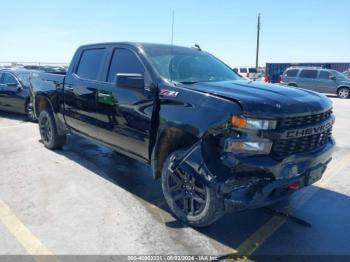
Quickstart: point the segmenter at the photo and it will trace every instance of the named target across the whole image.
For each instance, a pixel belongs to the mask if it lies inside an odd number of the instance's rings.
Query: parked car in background
[[[266,69],[264,79],[265,82],[274,83],[279,83],[281,79],[280,78],[280,77],[286,69],[292,67],[292,66],[297,67],[303,66],[312,67],[317,67],[327,69],[331,69],[336,70],[340,72],[342,72],[349,68],[350,68],[350,63],[266,63]]]
[[[342,73],[348,78],[350,78],[350,70],[347,70]]]
[[[29,78],[30,78],[31,73],[35,72],[35,71],[23,69],[2,69],[0,72],[0,110],[18,113],[22,114],[26,114],[30,121],[35,121],[36,119],[33,111],[31,91]]]
[[[339,72],[335,70],[323,69],[311,67],[291,67],[286,70],[281,77],[281,84],[293,87],[299,87],[310,90],[322,93],[336,94],[341,98],[345,99],[349,97],[350,83],[350,79],[349,79]]]
[[[240,67],[232,69],[241,76],[247,79],[254,80],[256,80],[261,77],[261,74],[259,74],[256,68],[250,67],[252,68],[244,67]]]
[[[66,74],[67,70],[68,69],[62,66],[53,66],[31,65],[27,65],[23,67],[26,68],[24,69],[35,70],[42,71],[47,73],[60,74]]]

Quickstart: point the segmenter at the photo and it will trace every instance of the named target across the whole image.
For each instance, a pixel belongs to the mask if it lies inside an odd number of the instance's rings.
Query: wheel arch
[[[57,112],[54,107],[51,100],[47,96],[43,95],[38,95],[35,97],[34,110],[35,116],[38,120],[39,118],[40,112],[46,109],[49,109],[53,114],[55,121],[57,125],[57,131],[59,135],[63,135],[68,133],[67,127],[66,126],[63,121],[62,122],[58,116],[57,117]]]
[[[350,92],[350,86],[343,85],[339,85],[341,86],[337,87],[337,91],[335,92],[339,93],[337,92],[342,88],[347,88]]]
[[[153,171],[153,176],[155,180],[161,177],[161,173],[163,165],[166,159],[169,154],[175,151],[183,148],[190,147],[196,143],[200,139],[197,134],[186,131],[182,128],[174,126],[165,126],[167,127],[160,128],[158,132],[156,142],[152,152],[151,163]]]

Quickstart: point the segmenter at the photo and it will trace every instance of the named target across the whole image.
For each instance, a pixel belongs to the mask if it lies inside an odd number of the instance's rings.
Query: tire
[[[39,121],[39,127],[41,138],[42,141],[45,147],[52,150],[56,149],[60,149],[66,142],[66,135],[58,135],[57,128],[54,116],[53,116],[52,112],[47,109],[45,109],[40,113],[38,123]]]
[[[295,84],[288,84],[289,87],[297,87],[297,85]]]
[[[162,188],[165,200],[175,217],[184,223],[194,227],[205,227],[210,225],[224,215],[224,200],[217,195],[214,189],[208,187],[200,183],[188,174],[181,172],[171,172],[168,167],[176,156],[180,156],[184,154],[185,150],[179,150],[169,155],[164,164],[162,170]]]
[[[337,96],[342,99],[346,99],[349,98],[350,90],[350,89],[346,87],[343,87],[339,88],[337,92]]]
[[[25,106],[25,112],[28,120],[32,122],[38,121],[37,120],[34,113],[33,106],[31,101],[28,101]]]

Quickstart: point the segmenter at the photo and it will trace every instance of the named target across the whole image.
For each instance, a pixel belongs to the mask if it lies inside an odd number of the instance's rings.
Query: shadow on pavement
[[[2,111],[0,109],[0,118],[6,118],[14,120],[17,120],[23,122],[28,122],[27,117],[24,115],[10,112]]]

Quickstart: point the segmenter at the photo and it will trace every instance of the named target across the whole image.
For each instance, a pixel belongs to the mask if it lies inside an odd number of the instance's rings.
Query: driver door
[[[153,108],[153,96],[150,91],[145,88],[145,84],[139,87],[125,87],[116,85],[116,78],[117,74],[138,74],[144,76],[146,75],[146,70],[135,52],[131,50],[123,48],[115,48],[112,52],[110,60],[110,66],[105,84],[99,88],[97,96],[97,109],[96,116],[99,135],[100,139],[125,154],[135,156],[141,159],[148,160],[148,155],[149,135],[151,123],[151,119]]]
[[[3,73],[2,74],[1,82],[0,95],[0,109],[13,112],[20,113],[24,113],[25,109],[25,103],[24,99],[20,96],[21,90],[21,86],[20,84],[14,75],[10,73],[5,72]]]

